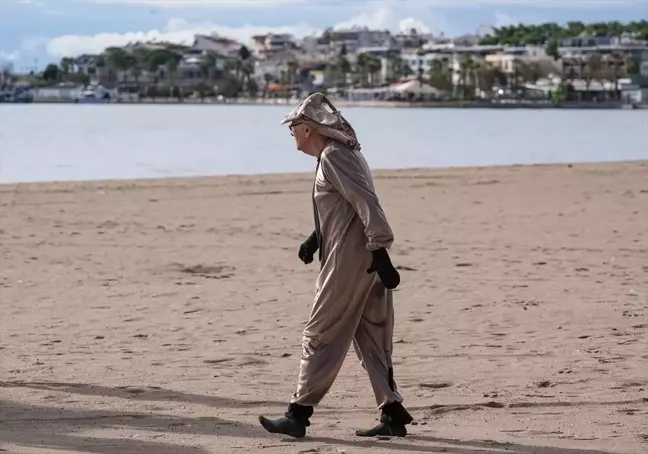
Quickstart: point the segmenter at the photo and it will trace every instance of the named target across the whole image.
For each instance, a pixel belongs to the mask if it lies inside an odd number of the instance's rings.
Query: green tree
[[[347,80],[347,76],[352,70],[351,65],[349,61],[346,56],[347,54],[347,50],[345,45],[343,45],[338,56],[335,64],[338,74],[338,81],[341,86],[345,85]]]
[[[408,64],[398,55],[394,55],[389,58],[388,63],[390,68],[391,76],[391,81],[398,80],[411,74],[412,74],[412,71]]]
[[[109,71],[111,79],[117,81],[117,74],[122,74],[124,83],[128,83],[128,70],[132,61],[128,53],[124,49],[117,47],[112,47],[105,50],[106,59],[106,65]]]
[[[179,100],[181,98],[180,91],[175,85],[176,74],[179,66],[179,60],[173,59],[169,59],[166,63],[166,69],[170,85],[170,97],[177,96]]]
[[[382,63],[380,59],[368,53],[362,53],[358,55],[356,63],[356,71],[363,86],[370,86],[374,85],[376,75],[382,68]]]
[[[244,61],[248,60],[251,56],[251,54],[248,48],[244,45],[242,45],[239,50],[239,58]]]
[[[626,60],[626,71],[629,76],[636,76],[640,74],[640,72],[641,60],[637,57],[631,57]]]
[[[485,91],[488,92],[492,91],[494,87],[499,86],[505,86],[507,83],[507,76],[502,72],[500,68],[494,67],[489,64],[481,66],[477,72],[477,76],[479,83],[480,88]]]
[[[470,99],[474,98],[476,87],[477,89],[477,83],[476,72],[478,71],[479,67],[475,61],[468,55],[463,55],[460,60],[458,87],[461,99]]]
[[[43,80],[47,81],[48,82],[54,82],[58,81],[60,76],[60,72],[59,67],[55,64],[48,64],[44,71],[42,76]]]
[[[372,55],[368,60],[367,65],[367,70],[369,74],[370,78],[370,85],[373,86],[377,85],[377,79],[379,75],[382,70],[382,61],[377,57]]]
[[[242,91],[243,87],[240,79],[231,74],[225,74],[223,78],[219,81],[218,86],[216,92],[217,95],[222,96],[226,98],[233,98],[238,96]]]
[[[254,98],[256,97],[259,90],[258,84],[256,80],[253,78],[251,78],[247,80],[246,87],[245,87],[250,97]]]
[[[442,90],[451,91],[453,88],[453,80],[452,78],[453,72],[449,65],[449,61],[446,57],[441,59],[436,59],[432,60],[429,75],[429,84],[434,87]]]
[[[638,39],[648,39],[648,21],[644,19],[639,21],[634,21],[624,24],[617,21],[601,22],[586,24],[576,21],[571,21],[564,25],[559,25],[551,22],[533,25],[521,24],[494,28],[492,33],[487,35],[481,40],[481,44],[487,44],[492,45],[496,44],[512,46],[528,44],[537,45],[547,44],[550,40],[558,40],[577,36],[584,34],[599,37],[618,37],[625,33],[634,33]]]
[[[65,57],[60,60],[59,66],[63,74],[63,77],[67,76],[71,73],[73,72],[74,67],[75,63],[74,59],[67,57]]]
[[[546,51],[547,55],[551,56],[555,60],[559,60],[560,58],[559,47],[557,39],[553,38],[551,38],[548,42],[546,47]]]
[[[601,57],[598,53],[593,53],[589,58],[587,62],[587,86],[589,90],[591,83],[591,81],[600,78],[601,74],[601,71],[603,67],[603,63]]]

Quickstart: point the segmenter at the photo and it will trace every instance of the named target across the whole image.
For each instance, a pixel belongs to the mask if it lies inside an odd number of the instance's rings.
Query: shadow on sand
[[[351,427],[348,439],[340,438],[309,436],[299,441],[269,434],[258,425],[215,417],[188,417],[146,412],[118,412],[107,410],[88,410],[60,407],[50,407],[24,404],[0,399],[0,441],[24,447],[54,449],[66,451],[83,451],[96,454],[117,454],[134,452],[153,454],[205,454],[211,452],[203,448],[131,438],[97,438],[80,435],[85,432],[100,430],[140,430],[159,438],[174,434],[234,437],[290,441],[285,445],[288,450],[291,444],[314,443],[350,447],[364,450],[379,449],[400,452],[476,454],[614,454],[606,451],[577,448],[560,448],[481,440],[463,440],[411,434],[405,439],[380,440],[370,439],[353,439]],[[248,401],[212,396],[205,396],[157,388],[137,387],[122,387],[114,388],[94,385],[47,382],[0,382],[0,388],[22,387],[34,389],[110,397],[158,401],[174,401],[232,408],[275,406],[284,407],[285,402],[265,401]]]
[[[367,450],[374,449],[392,450],[398,452],[437,453],[472,454],[616,454],[611,452],[578,448],[563,448],[506,443],[484,440],[462,440],[411,434],[405,439],[393,439],[388,441],[380,440],[365,440],[355,441],[326,437],[308,437],[303,440],[342,446],[345,446]],[[407,443],[407,441],[420,442],[416,444]]]
[[[9,443],[24,447],[54,449],[66,451],[81,451],[98,454],[147,453],[166,454],[205,453],[210,452],[200,448],[137,439],[130,436],[126,438],[97,438],[74,434],[100,430],[139,430],[162,437],[166,434],[200,434],[221,436],[255,438],[268,436],[263,429],[251,424],[214,417],[203,417],[193,418],[162,414],[155,414],[136,412],[122,412],[27,405],[9,401],[0,400],[0,440],[5,443]]]
[[[65,392],[75,394],[129,399],[133,400],[175,402],[205,405],[218,408],[239,408],[265,406],[273,406],[286,407],[288,402],[242,400],[231,398],[201,395],[170,390],[157,387],[133,386],[107,387],[93,384],[46,382],[26,382],[14,381],[8,382],[0,381],[0,388],[16,387],[59,392]]]

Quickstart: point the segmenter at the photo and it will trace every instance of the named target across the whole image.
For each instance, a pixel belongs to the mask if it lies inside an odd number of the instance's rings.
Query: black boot
[[[311,425],[309,419],[313,413],[313,406],[304,406],[297,404],[291,403],[288,407],[285,417],[274,420],[269,420],[263,416],[259,416],[259,422],[268,432],[273,433],[287,435],[296,438],[301,438],[305,436],[306,432],[306,427]]]
[[[408,434],[405,426],[413,421],[413,418],[400,402],[392,402],[383,407],[379,424],[371,429],[360,430],[356,431],[356,435],[362,437],[390,436],[404,437]]]

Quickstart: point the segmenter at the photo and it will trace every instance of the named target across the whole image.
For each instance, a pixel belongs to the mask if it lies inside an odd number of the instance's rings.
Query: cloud
[[[235,39],[247,44],[253,35],[269,33],[290,33],[298,37],[303,37],[319,31],[305,23],[298,24],[293,26],[269,27],[246,25],[239,27],[233,27],[206,22],[193,24],[179,18],[170,19],[165,28],[161,30],[156,29],[145,31],[137,31],[125,33],[101,33],[93,35],[66,35],[53,38],[45,46],[48,54],[56,57],[75,56],[87,53],[100,53],[106,48],[112,46],[123,46],[133,42],[162,41],[189,45],[193,42],[195,34],[209,34],[216,33],[221,36]]]
[[[413,5],[431,7],[467,8],[485,6],[511,6],[541,8],[545,7],[556,8],[594,8],[602,6],[627,7],[635,7],[648,6],[648,0],[399,0],[398,5]],[[76,0],[80,2],[90,3],[148,5],[163,7],[170,7],[203,6],[218,7],[273,6],[280,4],[302,4],[306,6],[324,5],[333,6],[351,6],[351,1],[329,0]],[[375,0],[365,0],[365,4],[372,4]],[[35,0],[19,0],[25,2],[30,2]]]
[[[16,51],[10,52],[8,52],[2,49],[0,49],[0,62],[13,62],[19,60],[20,56],[20,52]]]
[[[630,5],[648,4],[648,0],[382,0],[367,0],[353,4],[344,0],[74,0],[78,2],[99,2],[132,4],[144,2],[159,5],[234,5],[240,6],[263,5],[276,5],[282,3],[308,3],[309,7],[328,5],[332,7],[352,9],[363,12],[333,27],[337,29],[359,26],[394,31],[407,31],[414,28],[421,32],[439,34],[453,29],[437,6],[466,7],[485,5],[547,6],[568,7],[609,4]],[[23,50],[44,51],[51,57],[77,56],[86,53],[98,53],[111,46],[120,46],[139,41],[163,41],[191,45],[195,34],[218,34],[248,44],[252,35],[268,33],[290,33],[298,38],[320,32],[321,28],[306,22],[277,27],[251,25],[229,26],[209,21],[197,23],[176,18],[168,21],[162,28],[134,31],[126,33],[69,34],[48,39],[39,38],[23,45],[18,54],[24,55]],[[516,23],[517,19],[499,11],[494,16],[494,26],[499,27]],[[15,57],[15,52],[5,52],[5,54]],[[419,19],[425,17],[425,23]]]
[[[439,14],[432,14],[429,10],[425,12],[428,19],[427,24],[420,20],[413,17],[403,17],[403,14],[409,14],[417,12],[409,8],[382,6],[370,12],[365,12],[349,20],[337,24],[333,28],[337,30],[350,28],[354,26],[364,27],[365,26],[371,29],[385,30],[386,29],[397,32],[408,32],[414,28],[421,33],[439,32],[442,29],[448,26],[445,17]],[[402,1],[397,4],[402,7]],[[394,12],[400,10],[400,15]]]
[[[235,39],[245,44],[249,44],[253,35],[269,33],[288,33],[300,38],[322,32],[322,29],[305,22],[292,25],[277,27],[269,27],[250,25],[235,27],[218,24],[207,21],[199,23],[191,23],[181,18],[173,18],[161,29],[123,33],[102,33],[91,35],[66,35],[53,38],[45,44],[46,53],[57,58],[102,52],[105,48],[113,46],[123,46],[133,42],[162,41],[189,45],[193,42],[195,34],[210,34],[215,33],[221,36]],[[431,29],[421,21],[416,18],[399,16],[395,7],[379,6],[372,11],[363,13],[347,21],[342,22],[334,26],[335,29],[343,29],[355,26],[366,26],[372,29],[388,29],[392,31],[407,31],[414,28],[422,32],[427,32]],[[443,23],[443,18],[438,15],[436,23]]]
[[[399,21],[399,29],[403,32],[407,32],[411,30],[415,30],[419,33],[424,34],[430,33],[431,29],[427,25],[421,21],[417,19],[411,18],[406,18]]]
[[[25,39],[19,49],[11,51],[7,51],[3,49],[0,49],[0,62],[18,62],[23,56],[43,47],[50,40],[45,37],[31,37],[26,39]]]
[[[507,14],[497,12],[499,13],[495,13],[495,20],[494,27],[498,28],[515,25],[517,25],[521,22],[511,16]]]
[[[367,27],[371,29],[379,29],[377,30],[387,29],[394,25],[396,19],[392,9],[385,7],[381,7],[372,12],[364,12],[357,16],[347,21],[336,24],[333,28],[336,30],[348,29],[354,27]]]
[[[237,8],[246,7],[260,7],[267,6],[272,7],[281,4],[307,3],[307,0],[79,0],[87,3],[106,4],[147,5],[161,7],[195,7],[200,6],[233,7]]]
[[[409,0],[410,3],[415,3],[429,7],[444,7],[448,8],[455,7],[459,8],[505,6],[511,7],[554,8],[564,8],[568,9],[579,8],[585,8],[590,9],[604,6],[627,7],[637,7],[648,6],[648,0]],[[405,0],[401,3],[408,3],[408,0]]]

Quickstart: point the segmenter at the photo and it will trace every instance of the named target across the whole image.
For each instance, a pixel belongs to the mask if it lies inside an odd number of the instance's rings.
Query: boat
[[[14,85],[8,87],[1,91],[0,92],[0,103],[32,103],[34,100],[34,96],[32,88],[30,84],[26,82],[19,82]]]
[[[113,101],[110,94],[106,89],[100,85],[94,86],[88,85],[86,89],[81,92],[80,96],[74,99],[74,103],[105,103]]]

